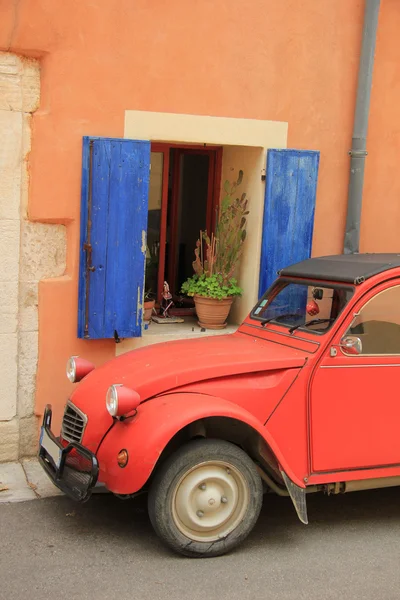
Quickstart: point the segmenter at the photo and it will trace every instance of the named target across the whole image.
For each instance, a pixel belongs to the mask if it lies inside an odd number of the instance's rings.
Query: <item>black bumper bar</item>
[[[38,457],[41,465],[51,480],[60,490],[73,499],[80,502],[85,502],[90,498],[93,488],[96,484],[99,470],[96,456],[90,451],[79,443],[69,443],[65,448],[58,440],[51,431],[52,408],[48,404],[45,409],[41,431]]]

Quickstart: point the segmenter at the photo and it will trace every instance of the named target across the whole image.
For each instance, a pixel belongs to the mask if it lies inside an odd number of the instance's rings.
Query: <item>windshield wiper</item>
[[[297,318],[301,316],[301,315],[293,313],[284,313],[286,314],[278,315],[279,316],[269,318],[262,321],[262,326],[264,327],[269,323],[273,321],[275,321],[279,323],[280,320],[287,318],[293,317]]]
[[[314,319],[308,322],[297,325],[289,329],[289,333],[293,333],[296,330],[301,327],[306,327],[318,324],[329,322],[329,323],[335,321],[335,318],[325,318],[323,319]]]

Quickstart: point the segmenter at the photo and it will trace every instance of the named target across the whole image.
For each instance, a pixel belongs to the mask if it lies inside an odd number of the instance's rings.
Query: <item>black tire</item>
[[[263,496],[262,481],[253,462],[245,452],[233,444],[222,440],[203,439],[193,441],[183,446],[166,460],[157,471],[149,492],[148,503],[148,511],[153,528],[166,545],[179,554],[191,557],[213,557],[224,554],[240,544],[252,530],[258,518],[261,509]],[[205,510],[195,510],[200,507]]]

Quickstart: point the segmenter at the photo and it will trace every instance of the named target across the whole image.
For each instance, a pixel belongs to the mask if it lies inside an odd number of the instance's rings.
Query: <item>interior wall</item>
[[[264,200],[265,192],[265,181],[261,180],[262,172],[266,165],[266,148],[234,146],[223,146],[221,198],[223,194],[223,184],[226,179],[231,183],[237,178],[240,168],[244,173],[243,180],[238,190],[240,196],[244,191],[249,199],[249,214],[247,218],[247,235],[243,249],[243,253],[238,276],[239,285],[243,288],[244,292],[242,297],[235,300],[230,315],[230,321],[240,323],[246,317],[258,298],[258,290],[262,232]]]
[[[159,152],[151,152],[151,176],[149,182],[149,189],[148,210],[161,210],[161,196],[160,189],[162,188],[163,168],[163,153]]]

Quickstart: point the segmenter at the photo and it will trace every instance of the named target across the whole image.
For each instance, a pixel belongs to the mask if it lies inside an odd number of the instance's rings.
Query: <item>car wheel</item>
[[[223,554],[240,544],[247,536],[255,525],[261,509],[263,496],[262,481],[253,462],[245,452],[231,443],[221,440],[202,439],[193,441],[177,450],[157,471],[149,492],[148,507],[151,522],[157,534],[173,550],[186,556],[197,557],[211,557]]]

